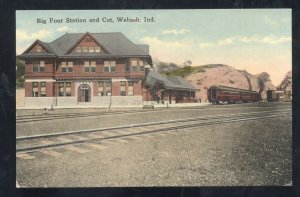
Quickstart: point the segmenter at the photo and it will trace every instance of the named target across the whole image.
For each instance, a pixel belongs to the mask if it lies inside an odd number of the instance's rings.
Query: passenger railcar
[[[260,97],[259,98],[259,93],[258,93],[254,91],[247,90],[235,88],[223,86],[212,86],[207,90],[208,100],[211,103],[216,104],[222,102],[232,103],[249,102],[258,102]]]

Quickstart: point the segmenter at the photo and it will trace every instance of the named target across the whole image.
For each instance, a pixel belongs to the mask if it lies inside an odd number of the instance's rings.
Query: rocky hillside
[[[200,89],[200,91],[196,93],[196,96],[201,98],[202,102],[207,100],[207,89],[213,85],[220,85],[232,87],[236,88],[245,89],[256,91],[261,93],[262,99],[266,99],[266,90],[275,90],[276,88],[271,82],[269,74],[265,72],[259,74],[253,75],[244,70],[238,70],[232,67],[227,65],[217,64],[213,64],[209,65],[199,66],[197,70],[201,72],[193,72],[185,76],[185,79]]]
[[[281,83],[280,84],[278,88],[280,90],[288,91],[292,91],[292,71],[289,71],[285,76]]]

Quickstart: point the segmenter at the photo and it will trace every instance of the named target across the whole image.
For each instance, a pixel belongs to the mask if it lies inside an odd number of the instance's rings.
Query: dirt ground
[[[25,92],[24,88],[19,88],[21,89],[16,89],[16,107],[22,107],[24,106],[24,102]]]
[[[291,184],[292,176],[292,157],[291,116],[279,118],[259,120],[218,125],[182,130],[163,135],[154,135],[150,138],[143,136],[137,139],[130,139],[126,138],[121,141],[99,142],[103,149],[94,149],[86,143],[75,146],[77,151],[66,146],[54,150],[56,155],[49,155],[42,151],[30,153],[31,159],[17,158],[16,162],[17,180],[21,187],[118,187],[189,186],[279,186]]]

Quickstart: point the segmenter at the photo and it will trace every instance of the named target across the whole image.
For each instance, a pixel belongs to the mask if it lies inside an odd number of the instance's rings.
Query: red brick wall
[[[32,95],[32,82],[25,82],[25,97],[31,97]]]
[[[112,96],[120,96],[120,82],[118,81],[113,81],[112,84]]]
[[[138,78],[142,78],[144,76],[140,73],[133,73],[130,75],[124,74],[126,73],[110,72],[112,73],[106,72],[108,73],[104,72],[100,73],[96,72],[82,72],[78,73],[59,73],[55,74],[55,77],[59,78],[64,77],[79,77],[77,78],[84,77],[97,77],[114,78],[119,78],[123,77],[134,78],[134,77]]]
[[[98,84],[97,83],[93,83],[93,96],[98,96]]]
[[[76,93],[75,88],[75,83],[73,82],[71,82],[71,96],[75,96],[75,91]]]
[[[126,72],[126,68],[125,65],[126,59],[122,59],[116,60],[116,72],[104,72],[104,60],[102,59],[97,59],[75,60],[70,59],[68,61],[72,61],[73,63],[73,72],[69,73],[63,73],[61,70],[61,66],[59,66],[59,67],[55,74],[56,77],[100,77],[98,76],[105,77],[140,77],[144,77],[144,72]],[[84,69],[84,61],[94,61],[96,60],[96,72],[85,72]],[[61,60],[57,62],[57,65],[61,65],[61,61],[67,61],[65,60]],[[32,69],[31,67],[31,71],[32,73]]]
[[[84,65],[83,67],[84,61],[76,60],[77,61],[73,61],[73,73],[83,73],[84,71]],[[61,66],[59,71],[61,72]]]
[[[46,82],[46,96],[48,97],[52,97],[53,95],[53,84],[55,83],[51,82]]]
[[[142,94],[142,82],[140,79],[139,81],[134,83],[134,88],[133,86],[134,90],[134,95],[137,96],[143,95]]]
[[[35,61],[41,61],[39,60],[45,61],[45,68],[44,72],[33,72],[33,60],[26,60],[25,65],[26,63],[25,70],[25,79],[48,79],[64,77],[64,78],[73,77],[79,77],[77,78],[86,77],[90,77],[119,78],[140,78],[144,77],[144,72],[126,72],[126,69],[125,65],[128,59],[126,58],[116,60],[116,72],[104,72],[104,59],[96,59],[96,68],[96,72],[84,72],[84,68],[83,64],[84,60],[71,59],[69,60],[61,60],[57,61],[57,65],[61,65],[61,61],[73,61],[73,72],[69,73],[62,73],[60,66],[55,72],[55,60],[50,58],[39,58]],[[120,82],[117,81],[112,83],[112,96],[120,96]],[[51,87],[47,81],[46,92],[46,96],[55,96],[56,91],[53,82]],[[134,95],[143,95],[141,81],[134,83]],[[32,96],[32,85],[30,81],[25,87],[25,96]],[[71,96],[75,96],[75,84],[71,82]],[[93,88],[94,96],[98,96],[98,88],[96,83]],[[126,91],[128,94],[128,84],[126,84]],[[95,59],[89,59],[89,61],[94,61]],[[40,90],[40,83],[39,85],[39,92]]]
[[[25,63],[25,78],[31,77],[35,78],[52,77],[54,76],[54,60],[48,59],[38,59],[34,60],[26,60]],[[33,72],[33,62],[35,61],[45,61],[45,63],[44,72]]]
[[[53,61],[47,60],[45,60],[45,67],[44,72],[47,73],[54,73],[54,66]]]
[[[152,99],[150,92],[150,89],[147,89],[143,88],[142,92],[143,90],[143,101],[151,101]]]
[[[52,82],[46,82],[46,95],[47,97],[51,97],[55,95],[53,95],[54,89],[54,83]],[[34,82],[25,82],[25,97],[32,97],[32,83]],[[38,83],[38,94],[40,97],[41,82],[43,81],[39,82]]]
[[[124,63],[118,63],[117,61],[116,68],[116,72],[119,73],[125,73],[126,72],[126,68]]]
[[[104,71],[104,64],[105,63],[101,62],[96,61],[96,73],[103,73]]]
[[[72,59],[66,60],[62,59],[56,62],[58,68],[59,69],[55,70],[55,60],[50,58],[38,58],[34,61],[45,61],[45,68],[44,72],[33,72],[33,60],[26,60],[25,65],[26,63],[25,70],[25,78],[29,78],[34,79],[32,78],[66,77],[100,77],[98,76],[105,77],[124,77],[133,78],[137,77],[140,78],[144,77],[144,72],[126,72],[126,62],[129,60],[126,58],[116,60],[116,72],[104,72],[104,59],[86,59],[86,61],[96,61],[96,72],[84,72],[84,60]],[[73,72],[69,73],[62,73],[60,65],[62,61],[73,61]]]

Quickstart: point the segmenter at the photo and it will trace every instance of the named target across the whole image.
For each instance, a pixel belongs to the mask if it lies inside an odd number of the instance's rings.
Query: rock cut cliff
[[[292,71],[289,71],[285,76],[281,83],[280,84],[278,88],[279,90],[288,91],[292,91]]]
[[[262,99],[266,99],[266,90],[276,90],[276,88],[273,84],[268,73],[265,72],[253,75],[244,70],[238,70],[230,66],[221,64],[212,64],[210,65],[199,66],[205,71],[192,73],[184,77],[187,80],[199,89],[200,91],[196,93],[196,96],[201,98],[202,102],[207,100],[207,89],[214,85],[220,85],[237,88],[251,90],[261,93]]]

